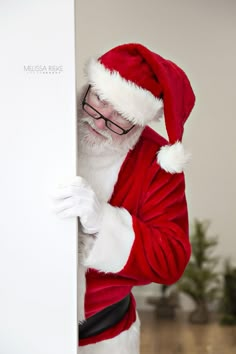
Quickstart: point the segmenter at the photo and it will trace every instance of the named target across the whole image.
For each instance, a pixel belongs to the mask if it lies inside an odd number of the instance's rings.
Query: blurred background
[[[225,327],[217,327],[221,320],[215,320],[213,314],[224,306],[224,319],[233,316],[229,322],[234,322],[233,310],[224,304],[230,287],[232,296],[236,296],[234,271],[236,264],[236,219],[235,210],[236,190],[235,186],[236,176],[235,154],[236,150],[236,141],[235,136],[236,126],[235,115],[236,91],[235,87],[236,71],[236,0],[164,0],[148,0],[144,1],[134,0],[101,0],[95,4],[84,0],[76,1],[77,90],[85,83],[83,68],[89,57],[98,56],[116,45],[132,42],[142,43],[162,56],[173,61],[187,73],[196,95],[196,105],[186,124],[183,143],[192,154],[192,160],[186,170],[187,197],[189,210],[190,229],[194,247],[192,262],[186,273],[183,283],[171,288],[164,288],[156,284],[138,288],[134,290],[143,325],[143,353],[221,353],[236,353],[235,326]],[[163,297],[167,301],[170,295],[172,311],[162,313],[158,309],[163,308]],[[211,312],[207,319],[200,313],[190,319],[189,315],[199,307],[199,300],[201,304],[200,312]],[[166,137],[164,123],[151,126]],[[217,331],[224,331],[227,344],[222,345],[223,341],[218,342],[216,338],[222,338],[222,332]],[[171,347],[170,340],[177,332],[177,337]],[[226,291],[225,279],[232,279]],[[195,321],[194,329],[189,325]],[[160,333],[156,342],[156,333]]]

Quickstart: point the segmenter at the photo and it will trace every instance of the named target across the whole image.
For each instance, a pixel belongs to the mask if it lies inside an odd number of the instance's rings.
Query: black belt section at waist
[[[79,324],[79,338],[82,339],[88,338],[97,335],[114,326],[121,321],[127,312],[129,308],[130,302],[130,294],[124,298],[120,301],[106,308],[92,316],[86,319],[83,323]]]

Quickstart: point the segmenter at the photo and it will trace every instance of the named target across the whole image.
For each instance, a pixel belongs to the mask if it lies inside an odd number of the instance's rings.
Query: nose
[[[109,105],[108,106],[103,108],[103,109],[100,110],[100,113],[104,115],[105,117],[109,119],[113,112],[113,107]],[[106,129],[106,127],[105,120],[102,118],[95,120],[95,124],[97,128],[102,130]]]
[[[95,118],[94,123],[95,125],[98,129],[103,130],[106,128],[105,121],[105,120],[101,118],[96,120]]]

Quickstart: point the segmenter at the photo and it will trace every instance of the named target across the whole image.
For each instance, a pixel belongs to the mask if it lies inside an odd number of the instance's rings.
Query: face
[[[114,150],[123,150],[132,148],[137,141],[144,127],[135,126],[129,121],[125,119],[122,115],[115,111],[113,106],[106,101],[102,100],[96,92],[91,88],[89,88],[83,102],[83,111],[80,112],[78,125],[79,125],[78,133],[79,135],[79,139],[90,148],[97,151]],[[128,133],[123,134],[124,131]]]

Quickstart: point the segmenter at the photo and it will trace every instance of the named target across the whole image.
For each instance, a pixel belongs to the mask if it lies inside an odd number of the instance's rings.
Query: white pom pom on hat
[[[185,152],[181,141],[183,136],[184,124],[190,114],[195,102],[195,97],[191,86],[187,76],[184,71],[172,62],[151,51],[147,48],[140,44],[133,43],[117,46],[104,54],[97,59],[91,59],[87,67],[88,82],[92,85],[102,98],[110,102],[114,107],[118,111],[127,119],[136,124],[144,126],[150,122],[159,119],[164,114],[166,128],[169,140],[168,144],[161,147],[157,154],[157,161],[162,169],[170,173],[178,173],[182,172],[190,156],[189,154]]]
[[[173,174],[174,173],[181,173],[183,170],[185,166],[189,161],[191,157],[191,154],[185,151],[182,143],[178,141],[178,142],[175,143],[171,145],[166,145],[162,146],[157,154],[157,160],[160,165],[164,170]]]

